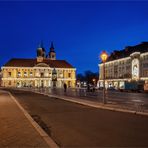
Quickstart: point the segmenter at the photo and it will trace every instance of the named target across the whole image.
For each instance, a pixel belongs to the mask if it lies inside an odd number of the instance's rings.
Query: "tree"
[[[82,81],[86,80],[85,79],[83,74],[77,74],[77,80]]]
[[[95,84],[98,80],[99,76],[98,72],[95,72],[95,73],[89,70],[86,71],[82,74],[77,74],[77,80],[81,81],[82,83],[84,81],[88,83],[86,84],[94,84],[93,79],[95,79]]]

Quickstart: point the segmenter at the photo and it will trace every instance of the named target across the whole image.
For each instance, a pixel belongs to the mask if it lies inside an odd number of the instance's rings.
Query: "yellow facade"
[[[43,47],[41,43],[41,47],[37,48],[37,55],[36,59],[21,59],[17,58],[11,59],[1,68],[2,70],[2,75],[1,82],[3,87],[56,87],[60,88],[63,87],[64,83],[66,83],[68,87],[75,87],[76,79],[76,69],[66,61],[64,60],[56,60],[56,54],[54,49],[53,42],[52,41],[49,53],[46,55],[45,49]]]
[[[16,67],[2,67],[2,86],[5,87],[53,87],[53,83],[52,76],[53,78],[52,72],[53,68],[41,67],[27,67],[29,68],[23,67],[20,68]],[[63,84],[66,83],[68,87],[75,87],[76,79],[76,69],[72,68],[71,69],[63,68],[55,68],[57,73],[56,87],[60,87],[59,88],[63,87]]]

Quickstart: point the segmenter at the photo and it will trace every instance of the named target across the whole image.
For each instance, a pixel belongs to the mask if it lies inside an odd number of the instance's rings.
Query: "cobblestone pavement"
[[[39,134],[31,124],[20,109],[8,93],[0,90],[0,147],[23,147],[45,147],[49,147]]]

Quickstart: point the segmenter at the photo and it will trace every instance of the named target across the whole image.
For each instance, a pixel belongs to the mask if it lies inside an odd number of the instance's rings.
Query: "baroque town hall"
[[[25,59],[15,58],[11,59],[1,68],[2,70],[2,79],[1,85],[4,87],[56,87],[60,88],[63,87],[63,84],[66,83],[68,87],[75,87],[76,79],[76,69],[70,64],[67,61],[63,60],[56,60],[56,54],[52,41],[51,46],[48,54],[47,56],[44,48],[42,44],[38,47],[37,52],[37,57],[34,59]]]

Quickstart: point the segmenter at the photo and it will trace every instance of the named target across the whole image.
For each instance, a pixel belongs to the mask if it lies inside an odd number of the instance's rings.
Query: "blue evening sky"
[[[77,73],[83,72],[86,70],[90,70],[94,72],[98,71],[99,54],[100,54],[102,50],[106,50],[109,53],[114,50],[118,50],[122,49],[126,46],[139,44],[139,43],[144,41],[148,41],[148,2],[132,2],[124,1],[122,2],[116,1],[80,2],[77,1],[73,2],[63,2],[59,1],[53,2],[49,1],[41,2],[30,1],[22,2],[17,1],[15,2],[2,2],[1,0],[0,5],[0,67],[11,58],[36,58],[36,50],[41,40],[43,40],[46,51],[49,51],[50,43],[53,40],[57,55],[57,59],[64,59],[71,63],[75,67],[77,68]]]

